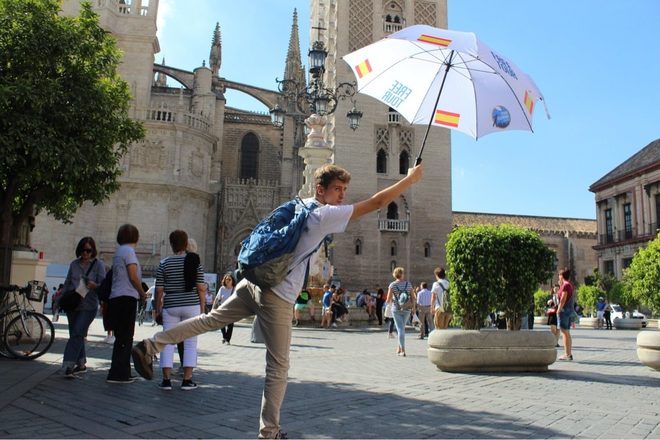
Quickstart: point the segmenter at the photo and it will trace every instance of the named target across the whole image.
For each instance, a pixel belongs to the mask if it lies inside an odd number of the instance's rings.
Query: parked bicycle
[[[41,313],[36,312],[30,301],[41,302],[45,293],[45,284],[38,281],[31,281],[23,288],[14,285],[6,286],[0,286],[0,354],[7,357],[25,360],[35,359],[47,352],[54,340],[55,334],[54,327],[50,319]]]

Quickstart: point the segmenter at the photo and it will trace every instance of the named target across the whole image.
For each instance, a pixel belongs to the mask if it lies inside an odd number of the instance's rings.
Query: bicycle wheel
[[[37,358],[47,352],[54,340],[55,333],[53,324],[46,316],[39,313],[29,311],[20,314],[10,321],[3,336],[3,344],[11,355],[18,359],[28,360]]]
[[[19,310],[11,310],[1,316],[0,317],[0,336],[4,335],[9,323],[19,314]],[[0,337],[0,355],[9,358],[13,358],[13,355],[9,351],[6,346],[4,342],[4,337]]]

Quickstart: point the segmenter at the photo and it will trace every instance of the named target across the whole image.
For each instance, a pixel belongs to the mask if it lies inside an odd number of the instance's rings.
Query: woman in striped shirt
[[[186,254],[188,242],[188,237],[185,231],[175,230],[169,236],[171,247],[174,254],[161,261],[156,274],[156,309],[158,314],[162,313],[164,331],[185,320],[204,313],[205,295],[204,270],[198,262],[192,273],[186,273],[185,267],[191,265],[186,263],[186,259],[197,254]],[[196,365],[197,359],[197,337],[192,337],[184,341],[183,369],[184,373],[183,381],[181,386],[182,390],[188,390],[195,389],[197,385],[192,381],[193,369]],[[172,389],[170,376],[173,362],[174,345],[167,345],[160,356],[160,366],[162,370],[163,378],[160,388],[167,390]]]

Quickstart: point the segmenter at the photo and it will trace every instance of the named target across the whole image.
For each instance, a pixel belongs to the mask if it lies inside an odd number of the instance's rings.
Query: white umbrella
[[[343,57],[357,77],[358,91],[373,97],[393,108],[412,124],[428,124],[418,158],[419,163],[431,125],[462,131],[476,139],[489,133],[512,130],[532,130],[531,121],[537,99],[543,101],[543,96],[531,78],[505,57],[489,48],[472,33],[445,30],[423,25],[415,25],[403,29],[377,42],[348,54]]]

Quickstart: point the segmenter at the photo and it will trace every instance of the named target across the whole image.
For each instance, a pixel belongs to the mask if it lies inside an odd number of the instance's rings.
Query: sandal
[[[559,356],[558,360],[563,361],[573,361],[573,356],[571,355],[564,355],[560,357]]]

